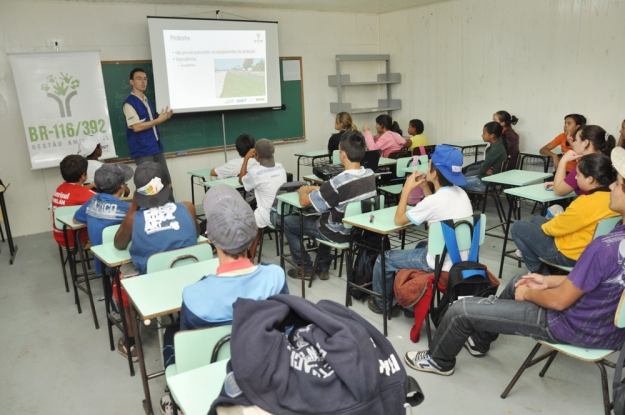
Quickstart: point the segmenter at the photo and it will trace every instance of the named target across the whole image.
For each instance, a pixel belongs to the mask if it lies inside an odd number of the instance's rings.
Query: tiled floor
[[[0,401],[5,414],[103,414],[142,413],[141,401],[143,392],[139,375],[130,378],[126,361],[115,351],[110,351],[104,317],[104,303],[97,302],[96,307],[101,328],[95,331],[86,296],[81,294],[83,313],[78,315],[71,293],[65,293],[56,245],[50,232],[15,239],[20,249],[15,264],[8,265],[8,244],[0,243],[0,336],[3,340],[3,351],[0,363]],[[407,372],[418,380],[426,396],[425,402],[412,412],[426,414],[537,414],[602,414],[601,389],[598,370],[594,364],[583,363],[561,356],[556,359],[544,378],[538,378],[539,367],[529,369],[504,401],[499,396],[533,346],[534,340],[513,336],[501,336],[486,357],[477,360],[463,350],[459,355],[455,374],[449,377],[418,373],[408,367]],[[412,344],[408,335],[413,322],[402,315],[389,322],[389,338],[401,357],[407,350],[421,350],[428,347],[424,328],[419,344]],[[307,289],[306,298],[314,302],[324,298],[344,303],[345,282],[333,271],[329,281],[315,280],[311,289]],[[498,271],[502,240],[488,236],[481,252],[481,261],[494,271]],[[144,335],[149,371],[158,369],[162,363],[155,331],[148,327]],[[364,303],[355,302],[353,308],[381,330],[382,318],[370,312]],[[515,274],[525,272],[525,267],[518,268],[513,260],[506,260],[502,285]],[[150,381],[155,409],[164,388],[164,378]],[[274,242],[267,240],[263,252],[263,262],[277,262]],[[300,295],[301,289],[298,281],[288,281],[292,295]],[[102,284],[97,279],[93,284],[96,299],[102,297]],[[497,217],[493,209],[487,213],[489,219]]]

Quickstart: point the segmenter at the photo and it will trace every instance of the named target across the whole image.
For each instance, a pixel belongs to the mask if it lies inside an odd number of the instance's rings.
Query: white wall
[[[563,117],[569,113],[580,113],[586,116],[590,124],[598,124],[618,138],[618,132],[625,115],[625,2],[613,0],[458,0],[380,15],[380,53],[390,53],[394,71],[402,72],[402,83],[395,87],[394,94],[403,99],[403,109],[393,116],[403,121],[418,117],[424,121],[427,135],[437,143],[479,138],[484,124],[499,110],[506,110],[520,119],[515,129],[521,135],[521,149],[539,148],[562,131]]]
[[[51,229],[47,208],[54,190],[62,181],[59,169],[31,170],[13,76],[7,53],[52,51],[53,40],[59,41],[61,51],[100,50],[102,60],[140,60],[151,59],[146,15],[211,17],[215,14],[197,14],[215,9],[210,7],[163,6],[131,4],[102,4],[67,2],[36,2],[9,0],[0,0],[0,178],[12,185],[5,196],[14,236],[43,232]],[[303,60],[306,135],[307,143],[276,146],[276,159],[284,164],[290,172],[296,172],[294,152],[325,148],[328,138],[333,131],[334,117],[329,111],[329,102],[336,100],[336,90],[327,84],[327,76],[335,72],[334,55],[350,53],[378,53],[378,19],[377,15],[259,9],[221,8],[223,18],[229,18],[224,12],[259,20],[279,21],[280,56],[301,56]],[[190,188],[188,170],[212,167],[223,163],[223,153],[182,157],[168,160],[177,200],[190,200]],[[371,101],[374,94],[361,90],[349,91],[356,101]],[[356,122],[362,124],[364,119],[356,118]],[[235,152],[230,152],[229,158],[235,157]]]

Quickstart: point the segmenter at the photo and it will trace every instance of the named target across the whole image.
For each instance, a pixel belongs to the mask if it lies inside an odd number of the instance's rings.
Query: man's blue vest
[[[154,129],[150,128],[139,132],[136,132],[130,127],[126,129],[127,139],[131,157],[135,158],[154,155],[163,152],[163,146],[160,137],[160,132],[156,126],[158,138],[154,135]],[[132,106],[138,114],[139,120],[149,122],[150,119],[148,111],[142,100],[135,95],[132,94],[123,102]],[[148,104],[152,113],[153,117],[159,116],[155,111],[149,99]]]

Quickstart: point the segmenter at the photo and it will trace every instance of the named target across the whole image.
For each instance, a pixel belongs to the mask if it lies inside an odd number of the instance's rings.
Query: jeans
[[[467,181],[467,184],[460,187],[466,191],[470,191],[483,192],[486,190],[486,184],[476,175],[474,176],[470,176],[466,177]]]
[[[574,266],[576,261],[564,256],[556,247],[554,237],[546,235],[540,226],[549,220],[541,216],[533,216],[529,221],[521,220],[515,222],[511,228],[511,236],[518,248],[521,252],[526,266],[530,272],[535,273],[540,272],[545,266],[538,258],[540,257],[552,263],[564,266]]]
[[[284,222],[284,233],[289,245],[292,258],[295,263],[300,264],[302,255],[304,260],[304,272],[311,275],[313,268],[313,263],[308,252],[302,249],[300,234],[300,215],[288,215],[283,218]],[[319,231],[317,227],[319,216],[305,216],[303,220],[303,235],[314,239],[317,238],[327,240]],[[329,271],[330,265],[330,261],[320,262],[331,257],[331,247],[320,243],[317,251],[318,263],[318,273]],[[271,211],[270,218],[273,225],[277,227],[276,222],[277,216],[276,212]]]
[[[471,297],[458,300],[449,308],[434,335],[429,349],[430,355],[443,371],[450,370],[455,367],[456,357],[469,337],[473,339],[476,350],[486,353],[490,347],[490,343],[496,340],[499,334],[518,335],[525,336],[554,343],[562,343],[555,338],[549,329],[546,309],[528,301],[514,301],[515,283],[523,277],[519,275],[510,281],[498,297],[492,296],[487,298]]]
[[[160,153],[148,156],[138,157],[134,159],[136,165],[138,166],[146,162],[155,162],[160,164],[164,169],[167,175],[167,180],[171,185],[171,177],[167,165],[164,153]],[[173,190],[170,195],[169,201],[175,203],[174,196],[173,197]]]
[[[421,241],[416,245],[415,249],[401,250],[387,250],[385,253],[385,279],[387,300],[387,304],[390,304],[393,298],[393,289],[395,273],[402,269],[416,269],[427,272],[435,272],[429,266],[427,262],[427,241]],[[381,255],[378,255],[373,268],[373,291],[382,294],[383,290],[382,283],[382,276]],[[380,308],[383,308],[382,299],[375,296],[375,301]]]

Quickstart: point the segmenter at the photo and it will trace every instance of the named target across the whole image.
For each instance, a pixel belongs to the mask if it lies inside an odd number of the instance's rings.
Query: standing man
[[[144,94],[147,87],[147,77],[145,71],[140,68],[134,68],[130,74],[130,83],[132,87],[132,91],[128,98],[124,101],[123,110],[127,125],[126,134],[131,157],[135,160],[137,166],[150,161],[156,162],[162,165],[167,175],[168,182],[172,183],[163,152],[163,147],[159,130],[157,126],[171,118],[173,111],[167,107],[158,114],[156,120],[154,116],[155,112],[152,104]],[[169,198],[173,202],[173,192]]]

